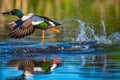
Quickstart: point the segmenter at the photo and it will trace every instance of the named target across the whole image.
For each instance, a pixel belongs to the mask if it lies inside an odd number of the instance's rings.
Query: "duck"
[[[31,77],[35,74],[49,74],[54,71],[57,67],[59,67],[60,62],[60,58],[55,58],[51,60],[47,60],[47,59],[43,57],[43,59],[39,61],[38,60],[30,59],[21,59],[23,60],[19,59],[14,59],[9,61],[7,65],[11,67],[16,70],[20,70],[24,72],[19,76],[26,77]]]
[[[42,38],[41,42],[43,45],[44,41],[45,30],[49,29],[53,31],[53,32],[60,33],[60,30],[54,27],[61,25],[60,23],[54,21],[49,18],[44,16],[40,16],[32,13],[27,14],[29,15],[24,15],[22,11],[19,9],[14,9],[12,10],[7,12],[3,12],[1,13],[5,16],[14,15],[12,16],[17,16],[18,18],[17,20],[12,22],[8,23],[8,27],[10,31],[9,36],[10,38],[19,39],[32,34],[34,32],[35,32],[36,29],[41,29],[42,31],[42,35],[41,40]]]
[[[49,61],[45,58],[44,57],[42,61],[37,61],[35,62],[34,73],[41,73],[48,74],[52,72],[59,66],[60,60],[59,58],[56,58],[50,61]]]

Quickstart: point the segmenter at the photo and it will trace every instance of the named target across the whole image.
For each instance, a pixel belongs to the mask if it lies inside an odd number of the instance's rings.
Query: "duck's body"
[[[55,32],[61,32],[59,30],[54,28],[55,26],[60,25],[60,24],[52,20],[47,17],[41,16],[36,15],[32,13],[25,16],[24,15],[20,10],[16,9],[13,10],[9,12],[2,13],[2,14],[7,15],[14,15],[19,17],[20,19],[17,20],[8,24],[10,31],[11,29],[10,37],[13,38],[17,39],[18,38],[22,38],[33,33],[35,30],[36,29],[42,29],[42,44],[44,41],[44,30],[50,29]]]
[[[30,74],[34,74],[38,73],[45,74],[49,74],[50,73],[57,68],[60,62],[60,59],[56,58],[52,60],[48,60],[50,61],[46,60],[46,59],[45,57],[42,61],[38,61],[30,59],[21,59],[23,60],[19,59],[14,59],[8,62],[8,66],[10,66],[17,70],[22,70],[23,72],[23,74],[21,75],[26,76]]]

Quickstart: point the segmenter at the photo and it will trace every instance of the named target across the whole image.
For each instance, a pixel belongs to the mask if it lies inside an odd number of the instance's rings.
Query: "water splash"
[[[95,41],[96,39],[98,43],[111,44],[113,42],[108,38],[107,37],[106,28],[104,20],[99,21],[101,22],[101,27],[102,31],[101,29],[101,34],[98,34],[101,36],[95,35],[94,34],[95,38]]]
[[[114,43],[120,44],[120,33],[118,32],[116,32],[114,33],[109,36],[110,40]]]
[[[93,28],[96,26],[88,26],[90,25],[85,26],[85,23],[80,20],[81,19],[77,19],[76,20],[79,24],[79,28],[80,26],[81,30],[78,34],[77,39],[76,37],[76,41],[82,42],[94,40],[98,42],[97,43],[103,44],[107,44],[118,43],[120,42],[120,33],[118,32],[116,32],[109,36],[107,36],[106,29],[105,21],[103,20],[100,21],[101,25],[101,29],[102,29],[100,33],[99,34],[95,33],[95,29]]]
[[[72,42],[81,42],[79,43],[83,42],[96,41],[98,42],[96,43],[103,44],[114,44],[112,43],[118,44],[120,41],[120,33],[118,32],[114,32],[113,34],[109,35],[107,34],[106,29],[106,24],[104,20],[102,18],[100,21],[100,25],[101,25],[98,29],[98,26],[90,25],[87,24],[80,19],[78,18],[69,18],[61,20],[60,24],[61,22],[63,26],[62,31],[63,29],[64,38],[63,36],[63,41]],[[96,28],[97,26],[97,30]]]
[[[76,40],[77,41],[81,41],[82,42],[88,40],[88,36],[87,38],[85,28],[85,23],[78,19],[77,20],[79,23],[80,28],[81,28],[80,34],[78,34],[78,36]]]
[[[106,28],[104,20],[101,20],[101,22],[102,26],[101,24],[102,31],[98,40],[99,43],[110,44],[112,43],[110,39],[107,38]]]

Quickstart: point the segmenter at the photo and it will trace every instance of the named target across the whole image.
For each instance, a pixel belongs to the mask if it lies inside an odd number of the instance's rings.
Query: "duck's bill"
[[[0,13],[3,14],[5,16],[6,16],[12,15],[12,12],[2,12],[4,13]]]

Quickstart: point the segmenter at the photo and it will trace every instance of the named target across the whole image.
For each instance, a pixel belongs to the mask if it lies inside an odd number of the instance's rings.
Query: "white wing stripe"
[[[55,25],[53,22],[49,21],[49,22],[52,26],[56,26]]]
[[[44,21],[32,21],[32,24],[33,26],[38,25]]]

